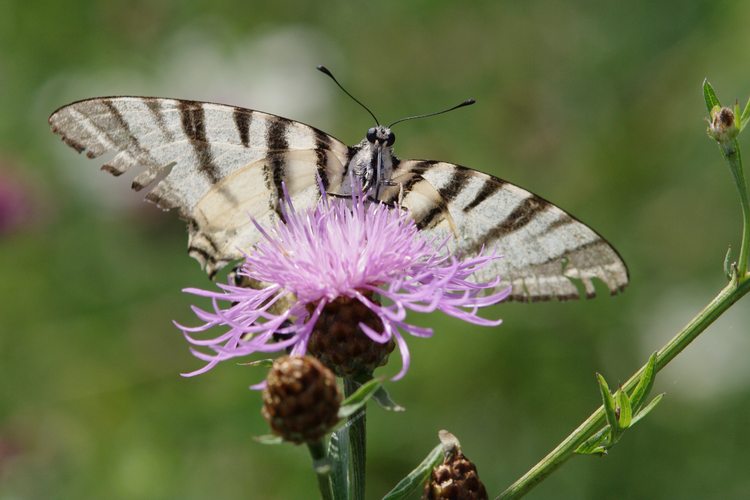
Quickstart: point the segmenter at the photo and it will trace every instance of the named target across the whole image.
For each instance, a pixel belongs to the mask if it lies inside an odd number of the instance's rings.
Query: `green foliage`
[[[329,441],[328,454],[332,465],[331,474],[331,483],[334,494],[334,498],[344,498],[350,492],[349,477],[350,451],[349,441],[346,427],[341,427],[333,432]]]
[[[717,97],[713,88],[706,78],[704,79],[703,86],[703,90],[704,98],[708,113],[712,114],[717,107],[722,107]]]
[[[630,397],[632,404],[633,411],[639,410],[652,390],[655,379],[655,372],[657,359],[657,353],[653,353],[649,358],[646,367]]]
[[[369,399],[375,395],[382,386],[382,378],[374,378],[363,384],[350,396],[343,401],[339,409],[338,417],[343,420],[349,417],[364,407]]]
[[[284,440],[279,436],[270,434],[263,435],[254,437],[255,441],[261,444],[270,445],[278,445],[284,443]]]
[[[606,381],[603,376],[597,373],[596,376],[605,413],[607,425],[577,448],[575,453],[586,454],[603,455],[620,440],[625,430],[631,428],[653,410],[662,399],[663,393],[657,396],[643,408],[641,408],[654,384],[657,358],[657,354],[653,353],[650,357],[645,369],[631,395],[629,395],[621,388],[612,394]]]
[[[391,490],[383,497],[383,500],[402,500],[412,498],[424,488],[424,484],[434,468],[442,462],[444,454],[443,445],[441,444],[434,447],[420,464],[406,476]]]
[[[750,120],[750,97],[747,102],[741,115],[738,114],[740,113],[736,113],[740,118],[740,124],[739,126],[740,132],[744,129],[747,124],[748,120]]]
[[[384,409],[389,411],[400,412],[405,411],[404,407],[398,404],[391,398],[390,394],[384,385],[381,385],[373,395],[373,399]]]

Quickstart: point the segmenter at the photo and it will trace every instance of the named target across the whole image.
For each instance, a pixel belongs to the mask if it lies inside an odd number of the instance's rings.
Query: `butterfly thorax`
[[[393,171],[394,165],[398,161],[393,154],[392,147],[395,141],[395,137],[388,127],[380,125],[369,129],[364,139],[358,144],[352,148],[353,154],[347,166],[347,171],[359,181],[364,192],[372,192],[373,196],[377,199],[381,187],[389,183]]]

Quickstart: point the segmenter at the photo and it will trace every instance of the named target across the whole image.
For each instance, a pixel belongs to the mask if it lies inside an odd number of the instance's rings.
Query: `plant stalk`
[[[750,201],[748,197],[747,185],[745,180],[740,150],[737,140],[734,139],[726,143],[720,143],[720,149],[723,155],[729,164],[730,169],[739,192],[743,219],[743,230],[738,263],[737,262],[739,277],[745,276],[747,272],[748,262],[748,252],[750,249]]]
[[[659,371],[663,368],[733,304],[750,291],[750,276],[746,273],[739,276],[735,276],[729,284],[719,292],[717,296],[674,337],[657,352],[655,371]],[[601,429],[605,422],[604,408],[600,406],[597,410],[544,458],[496,498],[504,500],[520,498],[553,472],[573,455],[579,446]],[[645,368],[645,364],[621,387],[628,392],[634,390]],[[748,239],[743,239],[743,255],[747,255]],[[748,238],[747,232],[742,238]]]
[[[728,164],[739,192],[743,218],[743,228],[739,259],[729,282],[706,307],[689,322],[685,327],[657,352],[655,372],[660,371],[733,304],[750,291],[750,274],[748,274],[748,255],[750,251],[750,202],[744,175],[739,144],[735,137],[725,140],[712,134],[717,141],[721,151]],[[519,499],[554,471],[574,454],[576,449],[601,429],[606,424],[605,409],[601,406],[544,458],[497,497],[499,499]],[[644,364],[622,387],[625,392],[631,392],[638,383],[646,367]]]
[[[325,447],[322,441],[314,443],[308,443],[308,448],[313,461],[313,468],[316,474],[317,480],[322,500],[334,500],[333,490],[331,481],[330,464],[326,463],[328,458]]]
[[[364,500],[365,496],[366,462],[366,407],[364,407],[349,418],[348,432],[351,461],[351,478],[352,500]],[[349,397],[359,388],[359,384],[355,381],[349,378],[344,378],[344,389],[345,397]]]

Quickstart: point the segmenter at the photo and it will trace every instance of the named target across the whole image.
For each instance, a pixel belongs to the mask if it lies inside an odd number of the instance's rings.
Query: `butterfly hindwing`
[[[211,275],[230,261],[241,258],[241,251],[256,242],[260,236],[250,221],[250,215],[262,223],[275,222],[280,216],[278,202],[283,181],[300,209],[315,203],[319,195],[317,176],[325,188],[335,188],[340,184],[349,153],[348,147],[336,139],[308,125],[266,113],[233,106],[184,100],[140,97],[111,97],[83,100],[63,107],[52,114],[49,120],[53,130],[70,146],[92,158],[111,152],[115,155],[101,168],[117,176],[133,168],[138,169],[131,188],[137,191],[148,190],[146,198],[164,209],[177,209],[181,217],[187,220],[190,234],[189,251]]]
[[[258,111],[226,105],[183,100],[140,97],[104,97],[75,102],[56,111],[49,119],[52,128],[70,146],[92,158],[114,153],[102,168],[116,176],[136,168],[132,189],[147,191],[146,198],[164,209],[176,209],[189,227],[189,251],[211,276],[257,242],[260,236],[250,217],[266,226],[284,219],[279,204],[284,184],[299,210],[315,204],[320,196],[319,182],[328,193],[347,193],[347,173],[365,171],[385,154],[395,168],[388,179],[377,187],[380,199],[392,204],[401,200],[427,237],[448,238],[452,249],[467,257],[483,251],[503,255],[473,277],[484,282],[500,277],[502,286],[512,285],[512,299],[524,301],[577,298],[581,287],[586,297],[595,295],[594,278],[603,282],[613,294],[622,289],[628,282],[627,268],[615,250],[593,230],[546,200],[501,179],[468,168],[444,162],[412,160],[398,162],[390,151],[377,150],[368,139],[350,148],[323,132],[302,123]]]
[[[393,177],[412,175],[430,184],[440,196],[442,206],[432,203],[426,196],[411,196],[410,187],[420,183],[412,182],[403,189],[403,206],[419,214],[414,217],[427,235],[441,238],[450,237],[450,245],[462,255],[475,255],[481,251],[498,254],[503,256],[474,276],[478,281],[489,281],[498,276],[503,280],[501,286],[513,285],[511,299],[523,301],[578,298],[580,294],[576,282],[580,283],[587,298],[595,295],[594,279],[601,280],[614,295],[628,284],[628,271],[622,259],[606,240],[590,228],[551,203],[517,186],[487,174],[446,162],[409,160],[401,161]],[[451,221],[445,221],[443,206],[447,206]]]

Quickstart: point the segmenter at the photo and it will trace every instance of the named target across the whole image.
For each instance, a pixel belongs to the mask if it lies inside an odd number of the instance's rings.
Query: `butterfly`
[[[153,97],[100,97],[74,102],[55,111],[48,119],[52,129],[66,144],[92,158],[115,153],[102,169],[116,176],[137,168],[131,189],[147,192],[145,198],[165,210],[176,209],[189,228],[188,250],[212,279],[220,269],[236,261],[262,237],[251,217],[263,227],[284,220],[280,205],[285,186],[297,210],[315,205],[323,192],[344,196],[351,192],[350,176],[356,178],[370,197],[406,208],[426,237],[448,238],[450,249],[466,257],[484,251],[503,255],[474,276],[478,280],[502,279],[500,286],[512,286],[511,300],[528,301],[593,297],[596,293],[594,280],[601,280],[613,295],[628,285],[628,269],[615,249],[595,231],[550,202],[497,177],[456,164],[430,160],[398,160],[393,151],[395,136],[388,126],[371,127],[358,145],[349,146],[310,125],[264,112],[216,103]]]

